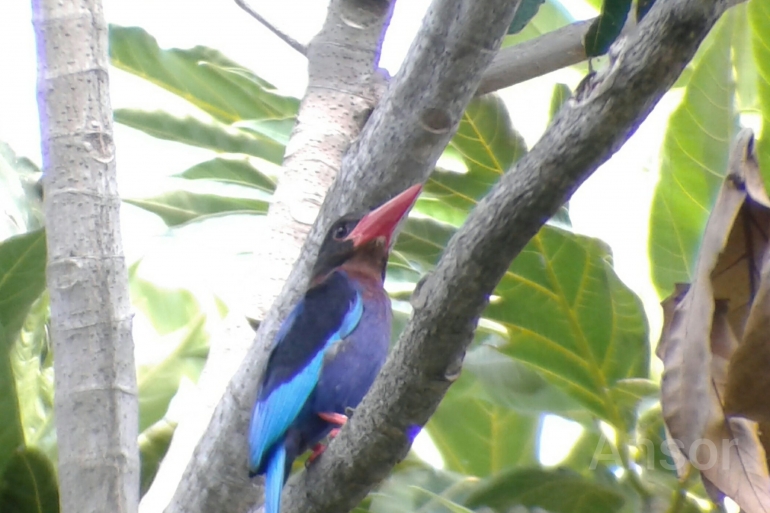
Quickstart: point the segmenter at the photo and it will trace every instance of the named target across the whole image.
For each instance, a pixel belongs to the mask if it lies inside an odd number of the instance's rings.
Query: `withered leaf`
[[[770,320],[770,277],[763,286],[758,272],[766,252],[768,227],[770,223],[770,203],[764,190],[753,153],[753,136],[750,130],[744,130],[738,136],[731,153],[729,170],[706,227],[692,282],[688,290],[681,288],[664,303],[664,327],[657,353],[665,363],[661,389],[661,406],[670,435],[693,466],[699,470],[714,499],[727,494],[748,513],[770,512],[770,487],[765,452],[759,441],[757,424],[747,419],[726,417],[724,407],[726,390],[733,386],[739,389],[733,367],[738,364],[750,381],[760,365],[753,361],[739,364],[734,356],[749,351],[742,346],[756,333],[768,333],[767,325]],[[764,306],[751,307],[757,290],[768,295]],[[767,349],[754,346],[754,353]],[[747,386],[745,380],[741,383],[742,391]],[[763,369],[770,369],[766,362]]]

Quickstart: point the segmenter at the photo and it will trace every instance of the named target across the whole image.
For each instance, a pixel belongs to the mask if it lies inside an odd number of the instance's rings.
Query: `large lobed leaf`
[[[27,448],[15,452],[7,467],[2,479],[3,485],[0,489],[0,511],[18,513],[59,513],[59,495],[55,471],[51,463],[44,454],[33,448]]]
[[[762,118],[762,135],[757,144],[757,154],[765,183],[770,183],[770,5],[760,0],[753,0],[748,3],[748,17],[751,29],[753,54],[758,73],[758,89]]]
[[[144,209],[156,214],[170,227],[176,226],[212,215],[244,213],[257,214],[263,215],[267,212],[268,205],[266,201],[256,199],[195,193],[182,190],[176,190],[153,198],[137,199],[124,199],[125,202]]]
[[[620,427],[625,424],[623,411],[616,401],[624,392],[615,384],[627,378],[647,377],[649,353],[646,319],[640,300],[613,274],[610,252],[601,242],[551,226],[545,226],[515,260],[499,285],[483,317],[507,330],[508,340],[497,348],[504,354],[528,363],[597,415]],[[430,269],[455,231],[454,227],[525,150],[520,137],[512,128],[504,106],[495,96],[473,100],[451,144],[451,150],[467,169],[466,173],[442,170],[435,170],[425,187],[429,197],[417,204],[417,210],[434,219],[409,219],[396,245],[389,272],[394,278],[407,279]],[[452,224],[439,223],[436,218]]]
[[[112,64],[119,68],[139,76],[187,100],[220,121],[229,124],[243,120],[281,120],[294,118],[298,109],[298,100],[277,94],[271,85],[215,50],[200,46],[187,50],[175,49],[161,50],[155,39],[141,28],[111,25],[110,30],[110,56]]]
[[[682,451],[676,460],[680,476],[685,472],[684,456],[700,471],[707,489],[715,501],[721,501],[721,494],[729,495],[746,513],[764,513],[770,510],[770,484],[765,451],[758,436],[758,421],[770,421],[770,410],[767,406],[768,310],[770,303],[770,269],[767,258],[769,248],[767,235],[770,224],[770,200],[765,193],[755,159],[751,131],[745,130],[739,136],[731,155],[729,172],[708,221],[692,284],[681,289],[664,302],[664,328],[657,351],[664,363],[661,397],[662,411],[671,436]]]
[[[488,506],[499,512],[505,512],[518,505],[541,508],[552,513],[613,513],[619,511],[625,502],[623,496],[615,490],[607,486],[596,483],[572,471],[561,469],[552,471],[522,468],[512,470],[491,478],[480,484],[479,488],[472,493],[465,504],[471,507]]]
[[[12,363],[11,351],[31,306],[44,290],[45,282],[46,248],[44,229],[9,238],[0,244],[0,420],[0,476],[4,476],[0,483],[0,489],[8,485],[6,470],[24,447],[25,440]]]
[[[163,337],[151,346],[145,341],[137,340],[137,346],[142,346],[142,354],[154,356],[147,361],[138,365],[137,380],[140,412],[140,433],[165,417],[172,398],[176,395],[183,377],[195,383],[201,371],[208,355],[209,343],[209,335],[206,329],[206,316],[191,292],[184,290],[170,290],[159,287],[137,276],[133,276],[130,282],[130,290],[133,304],[146,315],[156,330]]]
[[[257,136],[254,132],[242,130],[227,125],[215,120],[206,121],[191,117],[180,118],[163,111],[149,112],[131,109],[116,109],[114,112],[115,120],[125,125],[145,132],[154,137],[208,149],[220,153],[239,153],[258,157],[277,164],[283,161],[284,145],[269,138]]]
[[[691,281],[695,255],[698,249],[708,215],[723,178],[735,122],[733,107],[734,90],[731,55],[732,19],[728,12],[704,42],[692,76],[686,88],[682,102],[670,118],[661,156],[660,180],[657,186],[651,210],[649,248],[653,282],[661,295],[666,297],[673,289],[674,283]]]

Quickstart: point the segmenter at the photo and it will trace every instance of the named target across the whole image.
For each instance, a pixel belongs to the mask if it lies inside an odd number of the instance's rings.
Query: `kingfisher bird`
[[[366,215],[345,215],[335,222],[326,234],[313,269],[309,288],[302,299],[296,304],[278,331],[262,380],[259,384],[248,435],[250,476],[265,474],[265,513],[279,513],[282,490],[295,458],[312,448],[310,462],[324,451],[320,441],[335,433],[368,391],[386,358],[391,334],[391,302],[383,287],[389,250],[397,228],[421,193],[422,185],[414,185]]]

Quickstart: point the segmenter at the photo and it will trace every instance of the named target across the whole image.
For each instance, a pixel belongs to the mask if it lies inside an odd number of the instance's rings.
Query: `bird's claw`
[[[341,427],[348,421],[348,416],[334,412],[322,412],[317,415],[322,419],[322,420]]]

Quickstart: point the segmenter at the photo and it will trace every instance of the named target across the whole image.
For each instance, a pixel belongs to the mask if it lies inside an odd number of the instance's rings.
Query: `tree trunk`
[[[100,0],[32,0],[38,52],[38,89],[44,176],[44,204],[48,250],[47,282],[50,293],[52,338],[55,357],[55,410],[59,452],[60,501],[62,513],[80,513],[101,511],[136,512],[139,490],[138,409],[128,286],[119,225],[119,199],[117,189],[111,110],[108,86],[108,32]]]

